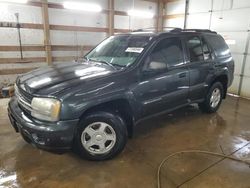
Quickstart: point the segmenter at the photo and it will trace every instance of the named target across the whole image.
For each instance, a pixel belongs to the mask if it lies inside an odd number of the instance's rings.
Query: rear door
[[[189,35],[188,37],[187,35],[185,40],[188,58],[187,64],[188,64],[190,76],[190,83],[189,94],[188,98],[192,101],[203,99],[208,86],[207,81],[208,80],[213,76],[213,57],[212,52],[208,44],[204,38],[202,36],[198,35]]]
[[[174,108],[187,103],[189,79],[188,69],[185,63],[183,55],[183,48],[182,41],[177,37],[172,37],[170,38],[165,38],[160,40],[145,59],[140,73],[140,81],[134,90],[134,93],[137,99],[141,104],[143,106],[142,115],[146,116],[163,111]]]

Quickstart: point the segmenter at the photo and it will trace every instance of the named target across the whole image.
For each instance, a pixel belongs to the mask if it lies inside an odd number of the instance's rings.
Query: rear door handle
[[[187,76],[187,73],[183,72],[185,73],[180,73],[179,76],[179,78],[183,78]]]

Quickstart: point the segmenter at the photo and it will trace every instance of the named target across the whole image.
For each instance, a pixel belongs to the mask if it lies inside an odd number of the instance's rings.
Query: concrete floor
[[[243,99],[228,97],[223,103],[218,113],[214,114],[203,114],[194,106],[190,106],[177,111],[176,112],[152,119],[140,124],[136,129],[136,134],[134,138],[129,140],[126,148],[119,156],[112,160],[103,162],[92,162],[80,159],[78,156],[70,152],[62,154],[57,154],[44,151],[37,149],[32,146],[27,144],[21,139],[20,135],[15,133],[11,127],[7,115],[7,100],[0,100],[0,187],[58,187],[115,188],[123,188],[138,187],[149,188],[156,187],[156,174],[157,168],[162,159],[173,152],[190,149],[196,149],[220,152],[222,147],[223,152],[242,159],[250,159],[250,144],[248,144],[250,139],[250,101]],[[176,187],[180,184],[182,188],[230,187],[235,188],[250,188],[250,169],[247,165],[236,162],[200,154],[183,154],[173,158],[163,167],[162,178],[162,187]],[[183,184],[182,183],[194,176],[196,177]]]

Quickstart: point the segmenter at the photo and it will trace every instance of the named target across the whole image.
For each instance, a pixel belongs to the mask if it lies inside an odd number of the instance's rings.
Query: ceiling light
[[[229,45],[235,45],[236,44],[236,40],[230,39],[226,39],[225,42]]]
[[[132,10],[130,10],[126,13],[130,16],[134,17],[147,18],[153,18],[154,16],[155,15],[151,12],[138,10],[130,9]]]
[[[0,0],[0,2],[13,3],[17,3],[24,4],[28,2],[28,0]]]
[[[63,4],[64,8],[74,10],[79,10],[91,12],[100,12],[102,9],[100,5],[91,3],[86,3],[70,2],[64,2]]]
[[[0,11],[3,15],[4,14],[7,12],[8,12],[8,4],[6,3],[2,3],[0,0]]]

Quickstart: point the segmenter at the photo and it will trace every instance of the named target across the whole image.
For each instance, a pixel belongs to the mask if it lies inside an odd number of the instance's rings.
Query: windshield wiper
[[[93,59],[89,58],[88,61],[90,60],[91,61],[102,63],[107,65],[111,67],[116,70],[118,69],[113,65],[113,64],[106,61],[97,59]]]

